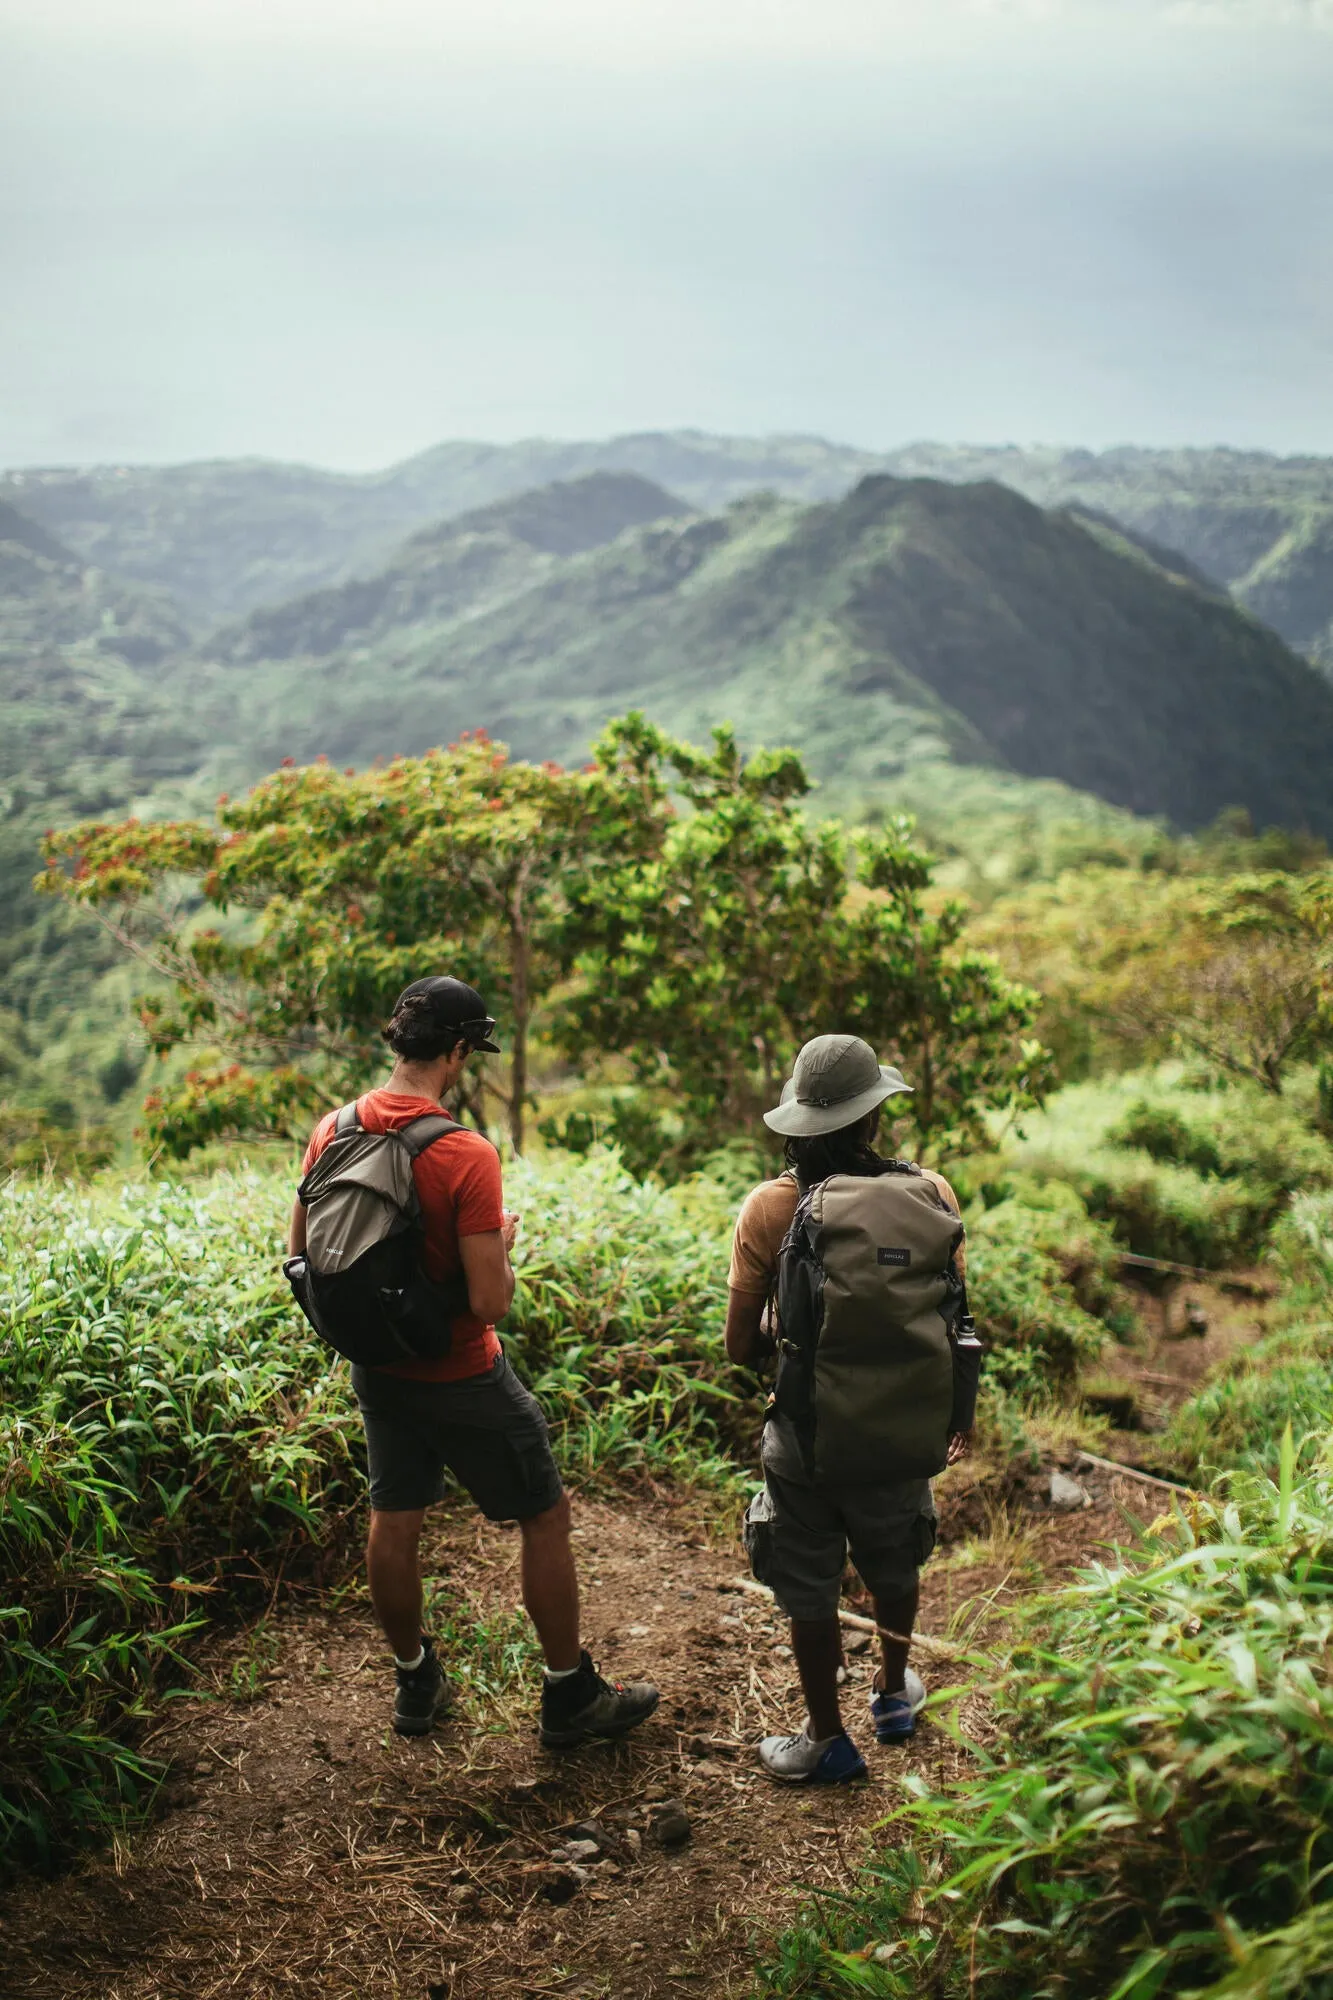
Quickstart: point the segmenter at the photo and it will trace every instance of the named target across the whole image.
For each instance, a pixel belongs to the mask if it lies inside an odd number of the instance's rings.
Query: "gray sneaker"
[[[547,1748],[566,1748],[589,1738],[618,1738],[636,1727],[654,1711],[660,1699],[658,1688],[644,1681],[625,1685],[608,1682],[598,1674],[587,1651],[582,1652],[578,1670],[560,1681],[543,1683],[539,1740]]]
[[[425,1658],[415,1669],[396,1668],[397,1687],[393,1719],[394,1731],[405,1736],[421,1736],[429,1732],[448,1699],[447,1684],[429,1636],[422,1639]]]

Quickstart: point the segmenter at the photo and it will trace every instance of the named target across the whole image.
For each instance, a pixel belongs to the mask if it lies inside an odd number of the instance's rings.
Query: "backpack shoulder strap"
[[[341,1107],[336,1116],[334,1130],[334,1136],[343,1136],[352,1131],[362,1129],[357,1102],[354,1101]]]
[[[454,1119],[444,1112],[433,1114],[425,1114],[399,1130],[396,1135],[407,1151],[410,1157],[414,1160],[437,1140],[450,1131],[465,1129]]]

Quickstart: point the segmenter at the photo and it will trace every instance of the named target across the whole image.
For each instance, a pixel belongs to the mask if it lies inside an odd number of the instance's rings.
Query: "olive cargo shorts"
[[[936,1540],[936,1516],[929,1480],[836,1487],[781,1473],[765,1465],[765,1487],[752,1499],[745,1518],[745,1544],[755,1579],[771,1588],[778,1604],[789,1618],[812,1622],[836,1617],[847,1553],[872,1596],[883,1599],[898,1598],[913,1588]]]

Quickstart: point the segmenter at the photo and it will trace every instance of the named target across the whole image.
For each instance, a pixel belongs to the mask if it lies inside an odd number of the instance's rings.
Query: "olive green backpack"
[[[779,1254],[776,1291],[780,1362],[771,1410],[790,1419],[808,1473],[823,1484],[866,1484],[928,1477],[944,1468],[950,1434],[972,1428],[981,1353],[955,1257],[965,1238],[962,1222],[934,1183],[912,1163],[893,1161],[875,1176],[835,1175],[803,1192]]]

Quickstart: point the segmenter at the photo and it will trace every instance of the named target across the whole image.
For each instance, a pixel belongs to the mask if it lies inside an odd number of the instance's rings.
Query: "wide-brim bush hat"
[[[807,1041],[796,1057],[792,1077],[784,1084],[779,1105],[764,1114],[764,1123],[772,1130],[786,1137],[806,1137],[834,1132],[856,1122],[893,1095],[913,1092],[897,1068],[880,1064],[873,1049],[861,1038],[846,1034],[826,1034]]]

